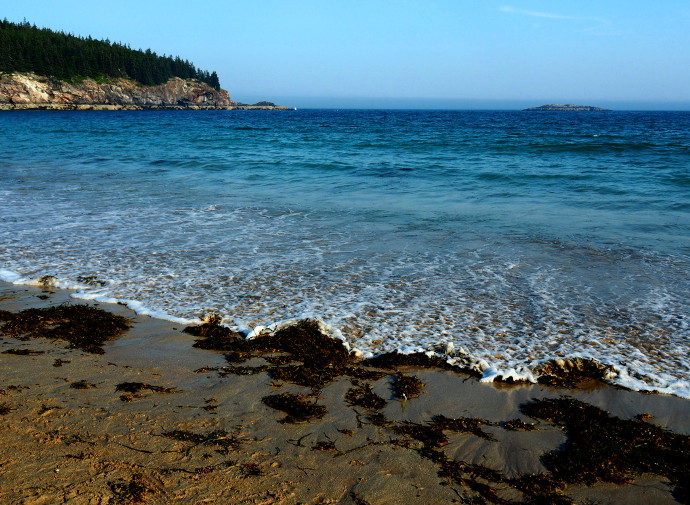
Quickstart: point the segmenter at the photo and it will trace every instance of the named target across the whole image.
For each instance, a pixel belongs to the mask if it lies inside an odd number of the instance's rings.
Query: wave
[[[690,385],[688,381],[669,376],[655,376],[647,374],[633,365],[621,363],[620,359],[602,363],[599,358],[587,353],[564,356],[546,356],[528,363],[507,365],[498,361],[494,362],[477,356],[449,340],[426,346],[404,345],[388,351],[365,350],[349,343],[339,329],[319,318],[314,318],[329,336],[341,340],[348,350],[357,356],[365,358],[373,358],[382,354],[396,353],[405,356],[421,354],[443,360],[448,364],[471,372],[478,376],[480,381],[485,383],[498,382],[562,385],[585,378],[594,378],[634,391],[661,393],[690,399]],[[77,300],[124,305],[139,315],[144,315],[182,325],[200,325],[212,315],[213,311],[196,318],[178,317],[160,309],[152,308],[137,300],[119,298],[112,296],[105,289],[93,289],[93,279],[68,280],[56,278],[52,276],[30,277],[8,269],[0,269],[0,280],[15,285],[24,285],[51,289],[55,288],[74,291],[70,296]],[[248,328],[232,324],[228,318],[221,320],[235,331],[242,332],[248,338],[254,338],[259,335],[274,332],[288,325],[295,323],[295,319],[274,321]]]

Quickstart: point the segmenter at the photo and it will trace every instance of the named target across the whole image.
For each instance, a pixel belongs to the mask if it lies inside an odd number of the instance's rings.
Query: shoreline
[[[233,503],[394,503],[457,503],[474,498],[490,504],[492,495],[511,503],[535,496],[517,481],[531,474],[554,476],[541,456],[560,448],[575,435],[556,424],[524,414],[524,406],[531,402],[567,397],[604,410],[636,427],[644,422],[687,436],[690,432],[690,401],[674,396],[634,392],[591,381],[573,390],[534,384],[482,383],[462,372],[403,364],[387,370],[354,360],[361,376],[336,375],[315,390],[275,374],[290,368],[282,353],[253,352],[243,364],[232,363],[228,353],[192,347],[201,338],[182,332],[182,325],[137,314],[122,305],[74,300],[68,291],[0,283],[0,310],[16,313],[29,307],[42,308],[84,303],[127,318],[132,328],[105,345],[102,355],[66,348],[65,343],[41,338],[23,341],[0,334],[2,452],[0,462],[5,470],[0,495],[8,503],[183,503],[231,499]],[[645,473],[625,485],[597,482],[592,486],[570,481],[549,496],[565,500],[557,503],[681,503],[677,489],[665,478]],[[324,413],[295,422],[285,421],[286,412],[265,399],[298,395],[310,405],[325,407]],[[399,376],[416,377],[424,384],[418,397],[396,398],[394,388]],[[466,422],[464,430],[453,424],[433,431],[438,416]],[[386,401],[376,409],[365,401],[368,390]],[[509,429],[509,422],[517,419],[537,430]],[[126,383],[143,386],[133,392],[116,389]],[[422,433],[442,433],[446,440],[425,439]]]
[[[248,105],[214,106],[188,105],[182,106],[173,105],[163,106],[147,106],[112,104],[71,104],[49,103],[42,104],[36,103],[29,104],[0,104],[0,111],[84,111],[88,110],[101,111],[144,111],[153,110],[157,111],[166,110],[193,110],[197,111],[202,110],[277,110],[282,111],[295,110],[294,108],[283,106],[260,106]]]
[[[434,346],[414,349],[399,348],[395,351],[379,351],[384,353],[395,352],[404,355],[424,353],[444,361],[450,368],[467,374],[482,383],[507,384],[538,384],[565,387],[583,380],[601,381],[611,387],[647,394],[672,395],[688,401],[690,397],[680,394],[675,388],[654,386],[645,376],[637,375],[626,368],[578,354],[548,358],[528,365],[505,369],[499,368],[484,358],[466,352],[462,346],[457,351],[451,342],[438,341]],[[110,306],[123,305],[138,315],[151,317],[181,326],[201,324],[204,317],[209,317],[214,311],[192,318],[175,316],[162,310],[149,307],[136,299],[116,298],[96,292],[89,291],[89,287],[97,286],[88,281],[81,283],[60,281],[51,275],[39,278],[24,277],[10,270],[0,269],[0,283],[7,283],[11,285],[63,290],[69,293],[72,303],[103,303]],[[230,326],[234,330],[250,338],[263,331],[273,331],[291,323],[294,319],[274,321],[253,326]],[[328,328],[329,333],[343,342],[349,349],[360,357],[369,358],[375,356],[371,351],[364,352],[342,335],[339,329]]]

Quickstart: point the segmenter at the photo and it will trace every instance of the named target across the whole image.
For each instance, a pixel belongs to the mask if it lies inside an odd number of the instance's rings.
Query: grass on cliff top
[[[123,317],[95,307],[80,304],[74,305],[66,305],[56,307],[42,308],[31,308],[15,313],[0,310],[0,333],[6,336],[23,340],[38,338],[67,341],[69,348],[76,348],[91,353],[104,354],[103,346],[106,342],[119,336],[130,327],[128,320]]]

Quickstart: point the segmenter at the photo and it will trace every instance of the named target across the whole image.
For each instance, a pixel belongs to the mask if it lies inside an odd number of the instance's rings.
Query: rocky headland
[[[583,105],[569,104],[548,104],[537,107],[532,107],[523,110],[525,111],[609,111],[609,109]]]
[[[111,78],[99,81],[89,78],[78,81],[68,82],[37,75],[32,73],[9,73],[0,75],[0,110],[226,110],[239,109],[290,110],[290,108],[260,103],[256,105],[246,105],[232,101],[227,90],[217,90],[205,83],[190,79],[172,78],[162,85],[144,86],[131,80],[119,78]]]

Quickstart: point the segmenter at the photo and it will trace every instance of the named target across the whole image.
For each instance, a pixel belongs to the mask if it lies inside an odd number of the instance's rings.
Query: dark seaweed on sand
[[[68,348],[77,348],[87,352],[98,354],[103,354],[103,346],[107,341],[115,338],[131,326],[126,318],[88,305],[66,305],[56,307],[42,308],[32,308],[13,313],[6,311],[0,311],[0,321],[4,322],[0,328],[0,333],[10,337],[25,340],[36,338],[45,338],[70,342]]]
[[[198,337],[193,347],[210,350],[242,352],[242,343],[246,340],[241,333],[234,331],[220,324],[221,318],[217,315],[210,315],[203,324],[199,325],[189,326],[183,329],[183,332]]]
[[[175,388],[170,388],[159,386],[138,382],[124,382],[116,385],[116,391],[136,394],[144,390],[148,390],[153,392],[162,393],[175,393],[179,391]]]
[[[23,356],[29,356],[40,355],[45,353],[45,351],[39,351],[27,349],[8,349],[2,352],[2,354],[7,354]]]
[[[380,410],[387,404],[386,400],[377,394],[373,392],[371,384],[360,384],[355,382],[345,395],[345,400],[351,405],[356,406],[360,406],[368,410]]]
[[[614,370],[611,366],[600,363],[598,361],[586,358],[570,358],[572,359],[554,360],[550,360],[540,365],[534,369],[534,372],[539,375],[538,382],[545,385],[570,388],[576,388],[584,381],[592,380],[599,381],[603,381]]]
[[[456,372],[460,371],[475,376],[481,376],[478,372],[468,369],[462,369],[456,366],[450,364],[443,358],[434,355],[430,356],[421,352],[409,354],[405,354],[394,352],[389,352],[377,356],[364,361],[364,365],[378,368],[389,369],[396,369],[402,366],[414,366],[426,368],[434,368],[450,370]]]
[[[326,412],[326,407],[316,404],[306,396],[287,393],[271,395],[262,398],[263,403],[272,408],[284,412],[287,416],[280,422],[289,423],[300,423],[309,421],[309,420],[322,418]]]
[[[137,504],[145,502],[147,494],[154,491],[152,487],[148,485],[142,473],[134,473],[128,483],[123,478],[116,481],[109,482],[109,486],[114,495],[114,503],[121,504]]]
[[[392,385],[393,393],[396,398],[406,400],[418,397],[423,389],[424,384],[417,377],[403,374],[402,372],[397,372],[393,380]]]
[[[74,389],[78,389],[82,390],[94,388],[96,387],[96,385],[88,382],[85,380],[79,380],[81,381],[77,381],[70,384],[70,387]]]
[[[623,484],[644,473],[650,473],[666,477],[675,485],[674,497],[682,503],[687,503],[690,498],[690,437],[673,433],[652,424],[638,420],[625,420],[613,417],[605,411],[577,400],[566,398],[537,400],[522,406],[522,412],[531,417],[548,421],[562,427],[568,436],[563,448],[543,455],[543,462],[555,478],[564,482],[591,485],[599,481]]]
[[[216,317],[199,326],[186,327],[184,331],[199,337],[193,346],[200,348],[228,352],[233,363],[239,363],[254,356],[262,356],[266,354],[279,354],[280,358],[267,361],[275,363],[268,371],[273,379],[297,384],[319,390],[339,376],[347,374],[349,366],[353,359],[341,341],[330,337],[324,334],[315,320],[303,320],[279,330],[271,335],[260,336],[253,339],[246,339],[240,334],[220,325],[220,318]],[[224,373],[248,373],[238,367],[225,369]],[[298,362],[299,364],[283,365],[288,362]]]
[[[240,440],[236,432],[228,432],[222,429],[203,434],[184,430],[174,430],[163,432],[161,436],[171,439],[184,442],[188,442],[191,444],[184,452],[188,452],[192,449],[200,445],[211,445],[221,447],[221,452],[226,453],[230,450],[237,450],[240,446]]]
[[[398,434],[406,436],[422,442],[426,448],[438,448],[443,446],[448,443],[446,432],[459,433],[469,433],[488,440],[495,440],[492,436],[488,434],[481,429],[481,425],[492,425],[488,421],[472,418],[449,418],[441,415],[437,415],[432,418],[431,422],[423,424],[408,422],[397,423],[392,427],[392,431]]]

